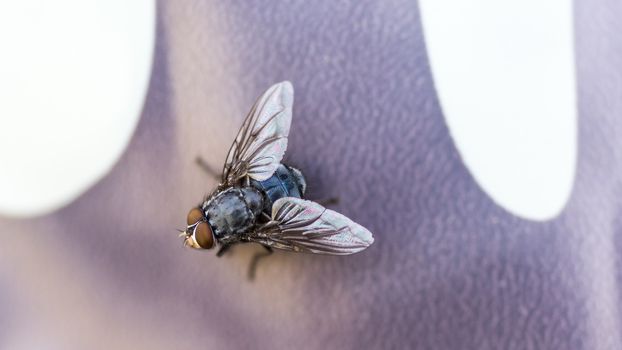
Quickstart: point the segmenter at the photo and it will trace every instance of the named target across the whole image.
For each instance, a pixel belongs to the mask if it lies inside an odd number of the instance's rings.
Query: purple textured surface
[[[500,208],[480,189],[462,163],[444,122],[429,69],[415,1],[293,1],[255,4],[242,1],[162,2],[158,9],[157,44],[152,78],[141,121],[129,148],[109,176],[68,207],[46,217],[30,220],[0,220],[4,243],[0,247],[0,348],[135,348],[168,349],[227,348],[310,349],[406,348],[419,349],[622,349],[620,314],[621,255],[622,99],[622,3],[613,0],[575,1],[575,24],[580,117],[578,170],[571,199],[560,217],[544,223],[523,221]],[[199,153],[214,165],[220,165],[241,121],[257,95],[274,82],[292,80],[296,94],[287,160],[306,172],[312,199],[338,194],[342,203],[334,208],[374,231],[376,242],[367,251],[347,258],[278,253],[261,263],[255,283],[245,280],[247,265],[257,246],[238,247],[225,257],[182,249],[174,229],[183,226],[186,212],[216,185],[192,163]]]

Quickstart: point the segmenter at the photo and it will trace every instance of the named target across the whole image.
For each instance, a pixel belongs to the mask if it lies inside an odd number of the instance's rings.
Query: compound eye
[[[209,249],[213,247],[214,243],[213,234],[210,225],[206,222],[202,222],[197,225],[194,235],[195,240],[200,247],[204,249]]]
[[[195,224],[198,222],[203,220],[204,216],[204,215],[201,209],[197,208],[193,208],[188,214],[187,219],[187,225],[190,226]]]

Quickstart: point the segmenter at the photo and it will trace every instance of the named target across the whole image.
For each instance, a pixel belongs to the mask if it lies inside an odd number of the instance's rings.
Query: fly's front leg
[[[224,244],[219,250],[216,255],[217,257],[221,257],[222,256],[229,250],[232,245],[233,244]]]
[[[211,176],[218,181],[220,181],[221,180],[220,175],[217,171],[214,170],[203,158],[199,156],[197,156],[195,160],[196,163],[200,168]]]
[[[272,254],[273,252],[272,248],[268,246],[264,245],[261,245],[267,250],[264,252],[259,252],[254,255],[249,266],[248,275],[248,280],[253,281],[255,277],[257,267],[259,260]]]

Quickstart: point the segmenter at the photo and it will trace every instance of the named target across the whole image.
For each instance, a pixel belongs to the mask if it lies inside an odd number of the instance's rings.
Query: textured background
[[[443,119],[430,73],[415,1],[298,1],[249,6],[243,1],[200,1],[159,3],[156,52],[152,78],[141,121],[126,154],[106,178],[70,206],[43,218],[27,220],[0,219],[0,348],[95,349],[300,348],[533,349],[622,349],[620,314],[622,201],[622,76],[621,3],[615,0],[575,1],[580,144],[577,175],[571,200],[559,218],[543,223],[524,221],[499,208],[476,184],[461,161]],[[248,262],[258,247],[239,247],[220,260],[208,253],[183,250],[174,230],[184,225],[185,215],[216,184],[192,163],[198,153],[219,166],[241,121],[257,95],[274,82],[291,79],[297,92],[287,160],[306,171],[312,197],[341,196],[338,210],[374,231],[376,243],[363,253],[345,258],[278,253],[261,263],[255,283],[245,280]]]

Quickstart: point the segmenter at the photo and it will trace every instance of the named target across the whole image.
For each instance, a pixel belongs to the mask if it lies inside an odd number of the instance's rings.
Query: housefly
[[[270,252],[275,248],[287,251],[337,255],[346,255],[362,251],[373,243],[374,239],[370,231],[346,217],[315,202],[303,199],[306,191],[306,182],[301,170],[281,163],[286,150],[292,115],[293,88],[290,82],[285,81],[272,86],[260,96],[250,111],[229,150],[220,178],[220,183],[201,205],[190,210],[187,217],[187,227],[181,235],[184,239],[184,245],[198,249],[209,249],[219,246],[219,257],[232,245],[240,243],[257,243],[263,246]]]

